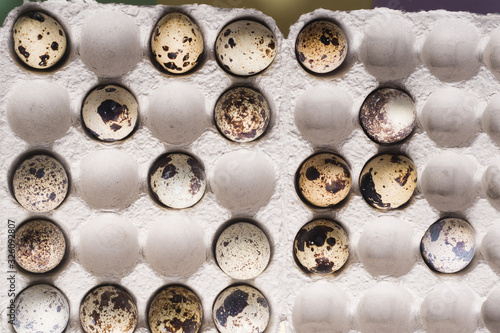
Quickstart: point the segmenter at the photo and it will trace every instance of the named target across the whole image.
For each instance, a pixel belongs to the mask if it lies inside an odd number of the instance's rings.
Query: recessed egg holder
[[[481,179],[487,167],[493,163],[500,149],[485,131],[480,131],[480,115],[499,88],[498,81],[487,66],[480,62],[491,32],[497,27],[498,15],[481,16],[465,13],[432,12],[406,13],[382,9],[370,11],[338,12],[320,10],[303,15],[291,29],[285,40],[272,19],[255,10],[214,8],[209,6],[184,6],[180,9],[198,23],[205,39],[205,60],[192,74],[173,76],[160,71],[151,63],[149,40],[152,29],[169,6],[143,7],[50,1],[41,4],[28,4],[11,12],[1,30],[0,41],[5,46],[0,52],[1,83],[0,112],[2,190],[0,196],[5,227],[0,229],[1,244],[7,244],[8,235],[7,220],[15,221],[17,226],[33,217],[45,217],[60,225],[69,241],[69,254],[63,268],[53,273],[37,275],[20,272],[16,273],[16,293],[35,283],[49,283],[62,290],[70,302],[71,314],[67,332],[81,332],[78,314],[80,303],[88,291],[101,283],[121,284],[137,301],[139,317],[138,333],[148,332],[147,307],[157,291],[166,284],[181,284],[189,287],[201,298],[204,312],[203,332],[216,332],[212,316],[212,306],[218,294],[229,285],[237,283],[222,272],[214,260],[212,244],[228,220],[250,219],[263,229],[270,240],[272,251],[271,263],[259,277],[245,282],[259,289],[270,302],[271,318],[266,332],[295,332],[293,321],[312,310],[323,320],[328,320],[321,311],[328,308],[328,300],[336,299],[338,328],[369,332],[377,327],[377,317],[383,315],[385,304],[399,304],[401,309],[387,323],[386,332],[399,332],[402,326],[411,331],[425,331],[420,309],[422,303],[426,309],[441,309],[435,315],[447,316],[447,309],[458,304],[463,310],[452,312],[450,325],[456,323],[479,332],[487,331],[481,316],[481,305],[499,283],[498,263],[486,260],[480,250],[482,238],[497,234],[488,230],[497,220],[498,212],[487,199]],[[369,140],[358,123],[358,112],[365,97],[377,87],[400,86],[414,98],[419,118],[431,93],[442,87],[458,87],[474,95],[474,140],[462,147],[448,148],[438,146],[418,123],[414,133],[400,145],[380,146]],[[474,168],[468,170],[472,185],[468,207],[459,212],[440,212],[428,203],[420,185],[409,204],[399,210],[377,211],[364,201],[359,190],[358,177],[365,163],[373,156],[383,152],[402,152],[414,161],[420,177],[429,163],[442,152],[451,152],[470,159]],[[114,78],[98,77],[84,65],[78,54],[81,31],[86,19],[102,9],[120,12],[133,20],[139,26],[142,55],[133,70]],[[28,143],[15,134],[7,121],[6,110],[14,91],[22,90],[23,85],[38,80],[54,81],[68,92],[71,112],[71,125],[64,136],[56,140]],[[86,271],[79,262],[79,235],[86,222],[105,213],[111,213],[129,221],[137,230],[141,254],[136,266],[126,275],[94,275]],[[151,267],[143,254],[149,231],[158,220],[172,212],[186,215],[203,229],[207,261],[191,276],[166,277],[159,274]],[[219,203],[210,186],[216,164],[224,154],[247,149],[259,151],[270,159],[276,181],[273,193],[267,205],[228,210]],[[10,52],[10,28],[19,14],[30,8],[40,8],[54,15],[67,30],[71,43],[71,53],[60,69],[44,74],[21,67]],[[70,192],[64,203],[53,211],[36,215],[27,211],[16,202],[9,189],[11,168],[25,152],[48,150],[61,158],[72,180]],[[93,152],[99,150],[119,150],[131,156],[137,162],[140,185],[138,198],[127,207],[109,210],[93,210],[81,196],[81,163]],[[156,138],[146,124],[152,94],[164,85],[178,82],[187,83],[202,92],[205,98],[207,125],[201,136],[191,144],[167,144]],[[214,57],[214,42],[221,28],[238,17],[254,18],[270,27],[278,40],[278,54],[271,66],[261,73],[250,77],[232,76],[219,67]],[[129,88],[138,99],[140,116],[138,128],[127,140],[114,143],[103,143],[89,137],[81,125],[80,111],[83,100],[90,90],[103,83],[116,83]],[[428,70],[420,55],[427,35],[437,23],[446,19],[459,19],[467,26],[475,26],[480,38],[475,55],[478,73],[460,82],[442,82]],[[205,167],[208,179],[208,190],[200,202],[191,208],[175,211],[161,206],[151,199],[147,183],[149,168],[163,152],[185,151],[199,159]],[[273,117],[266,134],[254,143],[234,144],[221,136],[211,118],[214,106],[220,95],[229,88],[238,85],[251,86],[262,92],[269,102]],[[292,255],[293,241],[298,230],[313,218],[330,218],[341,224],[348,233],[351,249],[350,258],[341,270],[328,276],[308,275],[297,266]],[[343,157],[351,167],[353,184],[350,196],[339,208],[315,209],[301,201],[294,187],[297,168],[310,154],[322,151],[331,151]],[[469,221],[476,233],[476,253],[470,265],[463,271],[449,275],[435,273],[428,268],[419,254],[420,240],[429,226],[440,218],[456,215]],[[305,71],[295,59],[295,38],[304,24],[318,18],[328,18],[341,25],[349,40],[348,67],[329,75],[316,76]],[[344,128],[333,134],[325,133],[326,142],[310,142],[298,129],[293,115],[300,96],[310,104],[310,119],[314,120],[316,110],[322,112],[321,101],[342,106],[337,116]],[[405,269],[393,271],[393,276],[381,275],[371,267],[363,267],[359,253],[378,244],[388,250],[399,236],[411,249],[398,258]],[[1,331],[14,332],[7,322],[8,280],[1,278]],[[383,56],[393,45],[384,39],[386,35],[406,46],[397,57]],[[253,178],[247,175],[241,181],[248,186],[248,192],[258,193],[259,174]],[[374,231],[377,222],[388,239],[369,237],[363,231]],[[226,170],[240,171],[237,162],[225,166]],[[389,226],[398,220],[405,226],[392,230]],[[315,293],[311,286],[323,287],[326,293]],[[364,35],[376,39],[377,43],[363,41]],[[2,272],[12,271],[3,259]],[[2,245],[2,256],[7,257],[8,247]],[[247,203],[242,196],[242,207]]]

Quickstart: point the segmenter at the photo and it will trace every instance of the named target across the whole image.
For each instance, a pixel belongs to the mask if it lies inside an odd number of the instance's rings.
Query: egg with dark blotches
[[[277,41],[272,31],[267,27],[261,23],[251,20],[238,20],[227,25],[222,29],[217,38],[215,45],[215,52],[217,60],[223,69],[232,74],[242,76],[248,76],[258,74],[267,68],[273,61],[277,53]]]
[[[190,332],[195,333],[199,332],[202,324],[203,316],[203,310],[201,302],[197,295],[192,291],[185,287],[177,285],[171,285],[163,288],[155,295],[149,307],[148,314],[148,319],[149,327],[152,333],[175,333]]]
[[[95,288],[88,293],[81,302],[79,313],[80,323],[85,333],[108,333],[112,332],[131,333],[135,330],[138,320],[138,313],[136,305],[130,294],[122,288],[114,285],[104,285]]]
[[[260,291],[253,287],[248,285],[234,285],[223,290],[217,297],[213,306],[213,319],[219,332],[224,333],[235,333],[264,332],[268,324],[270,316],[270,310],[268,302],[264,295]]]
[[[347,233],[340,225],[333,221],[325,219],[318,219],[310,222],[303,226],[296,235],[293,246],[293,250],[294,256],[301,268],[310,273],[321,274],[328,274],[336,271],[343,267],[349,256],[349,241]]]
[[[199,27],[191,18],[184,14],[176,12],[165,14],[156,25],[151,37],[151,48],[154,58],[162,68],[171,73],[178,74],[189,72],[199,63],[203,53],[204,45],[202,33]]]
[[[340,66],[344,61],[347,55],[348,49],[348,41],[346,35],[339,26],[332,22],[327,20],[317,20],[309,23],[302,28],[296,39],[295,50],[298,61],[304,68],[314,73],[323,74],[331,72]]]
[[[246,87],[236,87],[225,92],[216,103],[214,115],[216,125],[222,135],[228,139],[235,142],[250,142],[257,139],[263,135],[269,125],[271,113],[269,106],[266,99],[261,93],[254,89]]]
[[[422,256],[426,264],[433,270],[443,273],[455,273],[465,268],[471,261],[474,255],[475,249],[475,235],[474,230],[468,222],[459,218],[445,218],[436,222],[429,227],[422,238],[420,248]]]
[[[40,154],[25,158],[16,168],[13,176],[12,183],[13,194],[20,205],[29,210],[35,212],[47,212],[56,208],[63,202],[67,195],[69,190],[69,182],[67,173],[63,166],[54,158],[48,155]]]
[[[37,273],[44,273],[50,271],[60,264],[66,253],[66,241],[63,233],[60,228],[53,223],[46,220],[37,219],[29,221],[21,225],[15,232],[15,259],[17,264],[28,272]]]
[[[359,183],[362,195],[366,202],[377,209],[388,210],[397,208],[408,202],[411,198],[417,186],[417,173],[415,165],[408,157],[398,154],[383,154],[374,157],[366,163],[360,175]]]
[[[414,128],[416,120],[416,108],[413,100],[408,94],[401,90],[390,88],[382,88],[371,93],[365,100],[360,110],[359,117],[360,122],[365,132],[369,138],[378,143],[385,144],[389,144],[396,143],[403,140],[411,134]]]
[[[52,17],[42,12],[33,11],[22,15],[18,18],[13,27],[13,41],[15,53],[23,63],[35,69],[47,69],[53,67],[64,57],[68,43],[65,31],[58,21]]]
[[[337,155],[330,153],[320,153],[310,157],[300,166],[297,176],[297,188],[300,196],[309,204],[319,207],[329,207],[337,205],[347,197],[350,191],[352,182],[350,168],[344,159]]]
[[[206,186],[206,178],[204,169],[202,164],[194,158],[184,153],[167,153],[159,158],[154,164],[149,173],[149,185],[152,193],[159,202],[168,207],[180,209],[191,207],[201,200],[205,192]]]
[[[18,294],[13,304],[15,315],[13,322],[13,327],[17,333],[31,333],[35,332],[54,333],[62,333],[65,329],[69,321],[70,309],[68,301],[65,295],[58,289],[52,285],[44,284],[37,284],[26,288]]]

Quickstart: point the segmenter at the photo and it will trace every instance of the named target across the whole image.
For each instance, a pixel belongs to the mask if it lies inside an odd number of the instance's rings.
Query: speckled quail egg
[[[237,87],[229,90],[222,95],[217,102],[215,108],[214,116],[217,127],[222,134],[231,141],[240,142],[249,142],[257,139],[264,134],[269,124],[271,112],[268,104],[264,96],[259,92],[251,88],[245,87]]]
[[[237,222],[227,227],[220,235],[217,240],[215,250],[215,254],[218,265],[226,274],[235,279],[252,279],[258,276],[265,270],[270,260],[271,250],[268,238],[260,228],[253,224],[246,222]]]
[[[410,135],[414,128],[416,119],[416,109],[412,98],[405,92],[398,89],[388,88],[382,88],[371,93],[364,101],[359,114],[360,122],[365,132],[369,138],[378,143],[385,144],[389,144],[398,142]]]
[[[300,166],[297,176],[297,188],[300,196],[308,203],[318,207],[330,207],[336,205],[346,198],[350,191],[352,181],[350,169],[346,162],[341,157],[331,153],[320,153],[310,157]]]
[[[277,44],[276,39],[272,31],[264,25],[258,22],[250,20],[238,20],[227,25],[222,29],[217,38],[215,45],[215,51],[216,57],[221,67],[230,73],[241,76],[248,76],[260,73],[268,67],[273,61],[277,53]]]
[[[13,327],[17,333],[31,333],[35,332],[54,333],[59,333],[63,332],[68,324],[70,309],[66,296],[58,289],[52,285],[44,284],[37,284],[29,287],[21,291],[16,298],[14,303],[15,315]]]
[[[66,241],[63,233],[60,228],[53,223],[45,220],[31,220],[21,225],[15,232],[15,259],[18,265],[29,272],[36,273],[45,273],[55,268],[63,260],[66,250]]]
[[[32,68],[39,69],[47,69],[58,63],[64,57],[67,47],[67,38],[64,30],[57,20],[45,13],[35,11],[24,14],[18,18],[13,27],[13,42],[15,52],[21,61]]]
[[[199,63],[203,53],[204,47],[203,37],[200,29],[196,23],[189,17],[181,13],[176,12],[169,13],[160,19],[153,32],[151,38],[151,50],[156,61],[160,64],[162,68],[171,73],[178,74],[189,72]]]
[[[149,327],[152,333],[179,333],[188,332],[195,333],[199,332],[202,324],[203,316],[203,308],[200,300],[194,292],[185,287],[177,285],[173,285],[165,287],[155,295],[149,307],[148,314],[148,319]]]
[[[471,261],[474,255],[475,249],[475,235],[472,226],[465,220],[458,218],[445,218],[436,222],[429,227],[422,238],[420,247],[422,256],[427,265],[432,269],[442,273],[455,273],[465,268]]]
[[[216,299],[213,308],[213,319],[218,330],[222,333],[235,333],[264,332],[268,324],[270,315],[270,309],[267,300],[263,294],[255,288],[248,285],[234,285],[223,290]]]
[[[105,85],[98,87],[91,91],[84,101],[81,112],[83,124],[94,137],[100,140],[108,142],[122,140],[131,134],[135,128],[138,120],[138,105],[137,101],[130,91],[122,87],[115,85]]]
[[[323,274],[333,273],[343,267],[349,256],[349,242],[347,233],[340,225],[333,221],[325,219],[318,219],[310,222],[303,226],[296,235],[293,246],[293,252],[296,259],[301,268],[310,273]]]
[[[300,32],[297,37],[295,46],[296,56],[300,64],[306,69],[314,73],[323,74],[331,72],[340,66],[344,61],[347,55],[348,49],[348,43],[347,38],[341,28],[331,21],[323,20],[318,20],[307,24]]]
[[[168,207],[180,209],[190,207],[200,201],[204,194],[206,186],[206,179],[204,169],[201,163],[194,158],[184,153],[167,153],[159,158],[154,164],[150,171],[149,178],[149,184],[153,195],[159,202]]]
[[[82,301],[79,312],[80,323],[83,329],[86,333],[108,333],[113,332],[128,333],[132,333],[137,326],[138,316],[137,308],[130,294],[121,287],[110,285],[104,285],[95,288],[88,293]]]
[[[38,212],[47,212],[56,208],[64,201],[69,189],[68,176],[63,166],[55,158],[43,154],[39,154],[27,158],[18,165],[15,171],[12,181],[12,187],[15,198],[23,207],[31,211]]]
[[[388,210],[397,208],[408,202],[411,198],[417,185],[417,172],[414,164],[407,156],[396,154],[383,154],[374,157],[366,163],[361,173],[359,182],[362,195],[366,202],[376,208],[383,210]]]

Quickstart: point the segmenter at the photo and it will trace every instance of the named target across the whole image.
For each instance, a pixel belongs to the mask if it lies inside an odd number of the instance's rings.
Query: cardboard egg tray
[[[271,318],[266,332],[295,332],[291,316],[295,300],[308,287],[319,281],[325,281],[343,290],[349,296],[345,305],[349,329],[353,332],[361,332],[361,319],[373,314],[367,325],[376,331],[378,322],[393,325],[390,332],[401,332],[394,317],[381,318],[383,311],[360,312],[358,305],[386,282],[404,289],[409,293],[404,306],[410,309],[408,317],[403,319],[415,333],[426,331],[420,308],[427,295],[446,283],[472,289],[474,298],[463,305],[452,287],[443,302],[431,307],[438,317],[450,310],[448,324],[465,322],[466,332],[488,332],[481,315],[481,306],[500,281],[499,275],[481,253],[481,243],[490,228],[499,222],[499,213],[488,201],[481,186],[481,179],[486,169],[499,154],[500,149],[481,127],[481,115],[500,86],[498,80],[481,59],[490,34],[498,25],[499,15],[481,16],[463,12],[453,13],[444,11],[407,13],[385,9],[338,12],[319,10],[303,15],[285,38],[271,18],[253,9],[225,9],[202,5],[141,7],[78,1],[69,2],[49,1],[27,4],[11,12],[0,31],[0,92],[0,130],[2,227],[0,231],[1,257],[1,332],[15,332],[7,322],[9,281],[8,246],[8,219],[17,225],[33,217],[43,217],[56,222],[65,232],[69,244],[68,255],[62,266],[51,273],[38,275],[15,271],[15,292],[19,292],[29,285],[42,282],[54,285],[67,296],[72,311],[66,332],[81,332],[78,310],[82,299],[91,288],[104,283],[119,284],[131,293],[137,304],[139,315],[138,333],[148,332],[147,306],[156,291],[166,284],[184,284],[200,296],[204,311],[203,332],[217,332],[212,317],[212,306],[218,294],[228,286],[237,282],[247,283],[259,289],[269,299]],[[139,245],[143,250],[151,226],[172,210],[160,206],[151,197],[147,184],[148,170],[161,153],[184,150],[199,159],[204,166],[208,177],[208,188],[202,200],[193,207],[174,212],[186,215],[202,227],[206,248],[206,261],[197,272],[188,277],[165,277],[154,271],[143,254],[133,271],[126,275],[96,276],[86,271],[79,262],[79,235],[83,224],[104,213],[113,213],[129,221],[138,229]],[[152,94],[161,86],[177,82],[188,83],[202,92],[205,98],[207,118],[213,120],[213,110],[218,97],[231,86],[244,85],[256,88],[266,96],[273,114],[271,123],[264,137],[250,143],[231,143],[220,134],[212,120],[199,138],[191,145],[172,145],[158,140],[144,123]],[[442,87],[455,87],[471,93],[475,97],[474,118],[477,123],[475,139],[465,146],[448,148],[437,145],[417,122],[414,133],[401,144],[382,146],[370,141],[358,123],[358,113],[364,99],[375,89],[384,86],[394,86],[404,89],[413,97],[419,116],[430,94]],[[368,205],[361,195],[358,180],[362,168],[370,158],[382,152],[402,152],[414,161],[419,177],[432,159],[443,152],[452,152],[471,160],[475,166],[468,171],[473,175],[475,199],[471,207],[463,211],[450,213],[440,212],[428,203],[419,186],[409,204],[400,209],[381,212]],[[117,78],[100,78],[85,66],[79,57],[79,41],[82,27],[88,17],[102,10],[121,12],[131,18],[140,29],[142,57],[132,70]],[[6,107],[13,90],[36,80],[53,81],[64,87],[70,96],[72,120],[70,129],[62,138],[48,143],[27,143],[15,134],[7,122]],[[274,194],[266,205],[245,210],[229,210],[220,205],[209,186],[215,164],[224,154],[241,149],[260,151],[270,157],[276,178]],[[81,164],[88,154],[99,150],[120,150],[133,157],[139,167],[141,190],[137,199],[127,208],[110,211],[91,209],[80,195]],[[61,159],[72,179],[69,195],[60,207],[47,213],[34,214],[21,207],[14,198],[9,187],[12,169],[23,155],[32,151],[48,151]],[[267,25],[277,37],[278,53],[273,63],[262,73],[248,77],[233,76],[221,69],[214,57],[214,46],[217,35],[224,26],[237,18],[253,18]],[[17,17],[28,8],[40,9],[55,16],[66,29],[71,45],[69,55],[62,67],[47,72],[31,71],[16,62],[11,45],[11,29]],[[166,12],[178,10],[186,13],[198,23],[205,40],[205,60],[195,71],[186,75],[177,76],[159,72],[151,62],[149,42],[154,25]],[[465,80],[445,82],[433,75],[422,61],[421,50],[428,33],[440,22],[453,19],[474,26],[480,34],[477,73]],[[80,115],[82,102],[91,89],[102,83],[117,83],[130,89],[139,101],[140,124],[132,136],[123,141],[108,143],[92,139],[81,126]],[[228,221],[241,218],[251,219],[265,231],[271,241],[272,253],[270,264],[261,275],[250,281],[234,281],[218,267],[213,254],[214,239]],[[360,47],[371,23],[393,17],[406,22],[415,35],[412,52],[416,65],[409,75],[397,80],[382,80],[368,73],[360,58]],[[298,230],[307,222],[319,217],[333,219],[342,225],[349,235],[350,257],[342,270],[326,276],[305,274],[295,263],[292,252],[293,241]],[[310,155],[321,150],[340,154],[351,167],[353,182],[351,193],[345,203],[336,208],[318,209],[306,205],[297,194],[294,181],[297,168]],[[411,269],[402,276],[372,275],[366,270],[358,256],[361,235],[366,227],[387,216],[394,217],[412,227],[412,241],[406,245],[412,249]],[[319,85],[342,90],[350,97],[352,133],[338,143],[310,143],[299,131],[294,120],[295,102],[305,93],[310,100],[323,97],[314,88]],[[420,240],[429,226],[443,216],[462,217],[475,229],[476,252],[468,268],[453,274],[440,274],[429,269],[420,255]],[[305,24],[319,18],[326,18],[338,23],[349,38],[349,50],[346,66],[330,75],[313,75],[299,65],[294,52],[296,36]],[[457,318],[457,307],[465,307],[470,316]],[[389,237],[380,241],[381,248],[396,240]]]

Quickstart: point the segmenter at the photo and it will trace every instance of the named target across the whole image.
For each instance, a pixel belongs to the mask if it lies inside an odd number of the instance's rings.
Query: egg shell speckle
[[[14,328],[17,333],[31,333],[35,332],[54,333],[60,333],[64,331],[68,323],[70,311],[68,301],[64,294],[58,289],[50,285],[44,284],[38,284],[27,288],[20,292],[16,298],[14,304],[15,311]]]
[[[348,43],[347,38],[341,28],[334,23],[326,20],[319,20],[307,24],[300,32],[296,40],[295,50],[298,61],[306,69],[314,73],[323,74],[331,72],[340,66],[346,58],[348,50]]]
[[[66,241],[64,235],[58,226],[51,222],[44,220],[32,220],[23,224],[16,230],[15,237],[15,260],[18,265],[27,271],[34,273],[45,273],[55,268],[63,260],[66,250]]]
[[[122,140],[131,134],[135,128],[138,120],[138,104],[134,96],[125,88],[115,85],[105,85],[95,88],[86,98],[82,107],[82,116],[83,124],[94,137],[102,141],[109,141],[107,142]]]
[[[475,250],[475,234],[473,228],[467,221],[457,218],[445,218],[431,225],[422,238],[420,247],[423,259],[430,268],[439,272],[446,273],[455,273],[465,268],[473,258]]]
[[[259,92],[251,88],[245,87],[236,87],[224,93],[216,103],[214,115],[217,127],[222,134],[231,141],[240,142],[249,142],[257,139],[263,135],[269,125],[271,113],[269,106],[264,96]]]
[[[407,157],[403,155],[389,154],[383,154],[374,157],[366,163],[360,175],[360,180],[359,180],[361,192],[367,203],[376,208],[383,210],[388,210],[397,208],[405,204],[410,200],[417,185],[417,172],[414,163]]]
[[[152,34],[151,41],[151,50],[156,61],[160,64],[162,68],[171,73],[177,74],[186,73],[193,69],[199,62],[204,50],[204,46],[203,37],[200,29],[196,23],[190,18],[184,14],[180,13],[169,13],[160,19],[155,28]]]
[[[25,14],[18,18],[13,28],[13,40],[15,53],[23,63],[35,69],[47,69],[52,67],[60,61],[64,57],[68,43],[65,31],[61,25],[52,17],[44,13],[33,11]]]
[[[248,285],[236,285],[224,289],[218,296],[215,301],[213,308],[213,319],[218,330],[222,333],[236,333],[259,332],[264,332],[268,324],[270,315],[270,309],[266,298],[260,291],[253,287]]]
[[[201,301],[194,292],[187,288],[182,286],[173,285],[171,286],[166,286],[155,295],[149,307],[148,316],[149,327],[153,333],[176,333],[189,332],[196,333],[200,331],[203,319],[203,311]]]
[[[150,171],[149,184],[153,194],[162,204],[168,207],[180,209],[191,207],[201,200],[205,192],[206,186],[206,179],[204,169],[200,162],[188,155],[181,153],[171,153],[164,155],[157,160]]]
[[[215,254],[218,265],[226,274],[235,279],[253,279],[262,273],[269,263],[271,252],[269,241],[264,232],[258,227],[250,223],[244,222],[239,222],[231,225],[222,232],[217,241],[215,249]]]
[[[229,24],[222,29],[217,38],[215,45],[216,58],[221,66],[230,73],[241,76],[248,76],[260,73],[268,67],[273,61],[277,53],[277,42],[273,33],[265,26],[258,22],[250,20],[239,20]]]
[[[104,285],[91,290],[82,301],[79,314],[82,327],[86,333],[107,333],[111,332],[132,333],[135,329],[137,325],[138,315],[137,308],[131,296],[124,290],[120,287],[109,285]]]
[[[300,166],[297,177],[297,182],[299,194],[307,202],[318,207],[330,207],[338,204],[346,198],[350,191],[352,182],[350,169],[346,161],[339,156],[331,153],[320,153],[310,157]]]
[[[14,196],[19,203],[25,208],[34,212],[47,212],[56,208],[64,201],[69,189],[68,176],[63,166],[54,158],[50,156],[40,154],[25,159],[16,169],[12,180]]]

